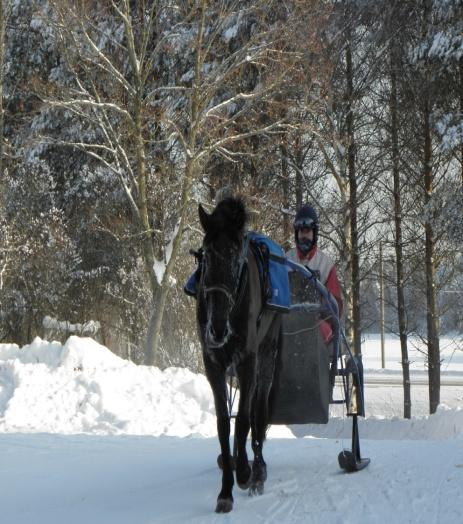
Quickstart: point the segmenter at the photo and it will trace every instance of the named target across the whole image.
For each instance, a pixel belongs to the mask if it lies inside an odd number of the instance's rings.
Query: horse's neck
[[[263,306],[262,301],[262,295],[261,288],[260,275],[259,271],[258,264],[256,257],[252,249],[249,249],[248,256],[248,268],[249,276],[248,280],[250,303],[250,309],[258,316]]]

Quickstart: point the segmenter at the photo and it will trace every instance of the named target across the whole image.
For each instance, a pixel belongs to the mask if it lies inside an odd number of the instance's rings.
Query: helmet
[[[300,251],[305,255],[309,252],[312,247],[317,244],[319,224],[317,213],[313,207],[307,204],[300,208],[296,215],[293,225],[295,234],[295,242]],[[298,230],[304,228],[312,228],[314,233],[313,237],[313,241],[309,242],[305,241],[299,243],[298,234]]]

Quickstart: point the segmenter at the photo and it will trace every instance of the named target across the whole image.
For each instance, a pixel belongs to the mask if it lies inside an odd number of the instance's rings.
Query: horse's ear
[[[198,209],[199,219],[204,231],[206,232],[208,228],[209,224],[210,215],[208,215],[206,211],[204,209],[201,204],[199,204]]]
[[[242,231],[244,228],[248,219],[246,210],[244,205],[242,201],[241,200],[237,200],[235,206],[236,206],[234,212],[234,221],[236,226],[239,231]]]

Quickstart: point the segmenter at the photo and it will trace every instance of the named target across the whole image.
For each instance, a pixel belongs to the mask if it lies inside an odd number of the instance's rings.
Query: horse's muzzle
[[[209,348],[216,349],[223,347],[227,343],[230,338],[231,334],[231,328],[229,322],[227,321],[223,333],[216,333],[213,328],[212,323],[208,323],[206,330],[206,343]]]

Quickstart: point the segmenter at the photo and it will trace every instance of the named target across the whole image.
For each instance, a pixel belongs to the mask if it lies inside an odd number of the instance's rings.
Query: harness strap
[[[236,299],[230,312],[230,314],[233,314],[241,303],[243,299],[248,279],[248,267],[247,261],[241,265],[238,279],[238,283],[237,294]]]
[[[260,242],[255,241],[251,241],[251,248],[253,253],[257,260],[256,261],[261,270],[259,270],[259,276],[261,287],[261,307],[256,323],[258,328],[259,326],[265,309],[265,305],[268,297],[267,295],[269,278],[268,269],[268,265],[265,260],[264,254],[262,251]],[[265,254],[265,257],[269,255],[268,250]]]

